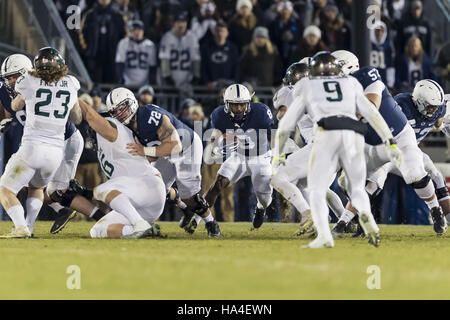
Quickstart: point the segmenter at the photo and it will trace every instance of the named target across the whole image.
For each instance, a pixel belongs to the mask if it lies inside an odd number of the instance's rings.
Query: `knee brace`
[[[209,205],[202,195],[199,194],[201,193],[198,193],[193,197],[196,203],[196,206],[193,208],[191,208],[192,211],[201,216],[203,216],[204,213],[206,213],[210,206]]]
[[[411,186],[415,189],[422,189],[426,187],[427,186],[431,179],[430,175],[427,174],[427,175],[420,180],[415,182],[411,183]]]
[[[75,191],[69,189],[65,191],[65,192],[61,190],[57,190],[55,191],[49,195],[52,200],[59,203],[63,206],[66,207],[70,207],[71,204],[74,198],[78,195]]]

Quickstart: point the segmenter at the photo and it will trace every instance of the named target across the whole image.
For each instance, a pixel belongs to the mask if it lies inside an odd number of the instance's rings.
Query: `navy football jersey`
[[[211,127],[217,129],[224,133],[232,131],[240,141],[239,146],[246,156],[253,155],[261,155],[265,153],[270,149],[271,127],[273,117],[269,107],[262,103],[252,103],[250,105],[250,112],[245,117],[244,121],[241,123],[237,123],[232,120],[229,114],[224,111],[224,104],[218,107],[211,113]]]
[[[401,132],[407,123],[407,119],[405,115],[386,87],[382,92],[382,98],[379,112],[386,122],[394,137]],[[354,73],[352,75],[360,82],[364,89],[377,81],[382,81],[377,69],[376,68],[367,66],[362,68]],[[372,127],[369,124],[369,129],[365,137],[365,142],[371,145],[377,145],[382,143],[381,139]]]
[[[23,127],[25,123],[26,119],[26,114],[24,109],[17,111],[12,110],[11,105],[12,99],[8,91],[4,82],[0,82],[0,100],[3,106],[11,115],[13,119],[11,126],[8,131],[14,128],[14,136],[20,141],[23,134]],[[74,124],[70,122],[67,122],[65,132],[65,140],[69,139],[76,130],[77,130]]]
[[[395,96],[395,100],[399,105],[406,116],[410,125],[411,125],[415,132],[417,142],[420,142],[429,132],[433,127],[438,119],[444,117],[446,110],[446,105],[444,104],[438,108],[438,110],[434,113],[432,117],[428,117],[419,112],[412,99],[412,93],[402,93]]]
[[[140,142],[145,146],[151,146],[158,145],[161,143],[158,137],[157,132],[162,123],[162,116],[166,115],[179,134],[183,147],[187,146],[187,142],[192,143],[194,135],[193,130],[174,116],[173,114],[168,111],[153,104],[138,107],[137,114],[137,135]]]

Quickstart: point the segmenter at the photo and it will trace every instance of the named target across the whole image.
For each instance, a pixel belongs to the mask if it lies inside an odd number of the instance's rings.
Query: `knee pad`
[[[426,187],[427,186],[431,179],[430,175],[427,174],[427,175],[420,180],[415,182],[411,183],[411,186],[415,189],[422,189]]]
[[[435,191],[438,201],[441,200],[445,199],[445,198],[449,197],[448,187],[444,187],[442,188],[436,189]]]
[[[198,193],[193,197],[196,202],[196,206],[193,208],[192,209],[191,207],[192,211],[201,216],[205,213],[206,213],[210,206],[209,205],[202,195],[199,194],[201,193]]]
[[[71,204],[74,198],[78,195],[75,191],[67,189],[65,192],[61,190],[57,190],[55,191],[49,195],[52,200],[59,203],[63,206],[66,207],[70,207]]]

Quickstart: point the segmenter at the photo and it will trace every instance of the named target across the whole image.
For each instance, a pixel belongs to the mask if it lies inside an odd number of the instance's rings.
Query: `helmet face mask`
[[[412,99],[419,112],[426,117],[432,118],[440,106],[444,104],[444,94],[442,89],[438,83],[433,80],[426,79],[420,81],[416,84],[412,94]]]
[[[250,112],[251,108],[250,109],[251,96],[248,90],[244,85],[238,84],[234,84],[229,86],[226,90],[224,94],[224,102],[225,104],[224,111],[229,114],[232,120],[240,122],[244,120],[246,115]]]
[[[109,93],[106,100],[107,102],[108,112],[110,116],[116,119],[125,125],[128,125],[131,120],[136,113],[138,108],[138,103],[133,93],[129,90],[125,88],[116,88]]]
[[[15,83],[18,78],[22,75],[31,70],[33,66],[30,59],[26,56],[21,54],[14,54],[9,56],[3,61],[0,72],[0,76],[4,79],[6,86],[11,95],[15,90]]]

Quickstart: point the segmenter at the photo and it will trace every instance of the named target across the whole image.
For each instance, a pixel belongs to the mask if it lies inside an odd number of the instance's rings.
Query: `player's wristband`
[[[144,147],[144,154],[145,156],[156,157],[156,147]]]

